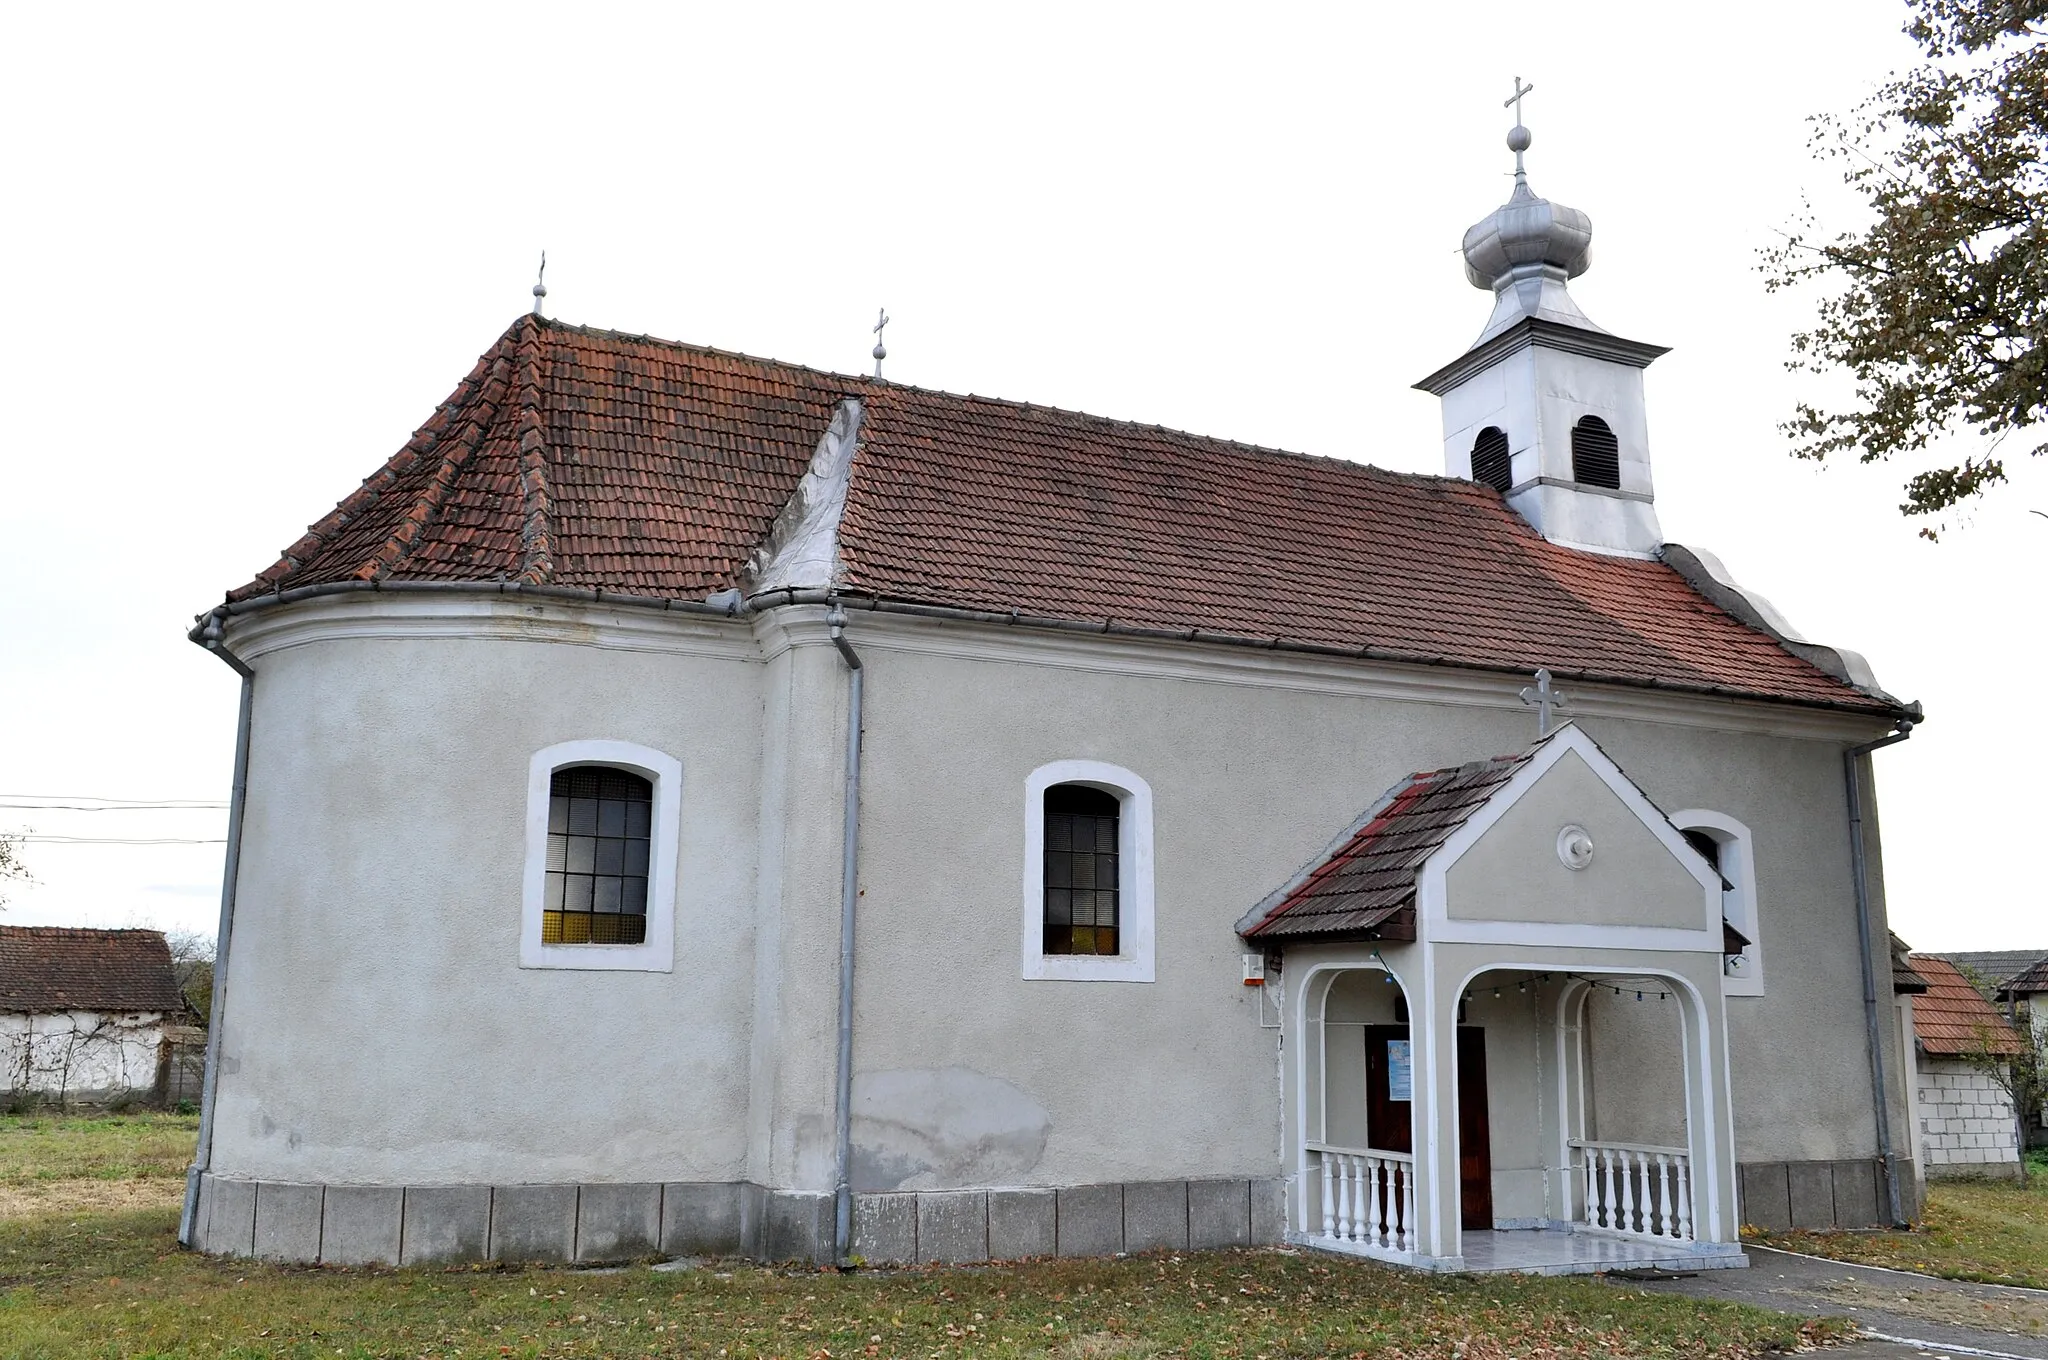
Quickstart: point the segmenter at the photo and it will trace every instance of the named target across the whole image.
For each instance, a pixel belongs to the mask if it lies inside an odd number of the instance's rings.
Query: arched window
[[[553,771],[551,781],[542,941],[546,944],[641,944],[645,942],[652,825],[653,782],[627,770],[601,766],[581,766]]]
[[[1150,786],[1133,772],[1094,760],[1061,760],[1039,767],[1026,778],[1021,977],[1042,980],[1152,982],[1154,977],[1152,804]]]
[[[1115,955],[1119,953],[1119,801],[1114,794],[1087,785],[1061,784],[1047,788],[1044,795],[1044,954]]]
[[[1751,833],[1745,825],[1721,813],[1703,809],[1690,809],[1673,814],[1671,819],[1691,846],[1719,871],[1725,885],[1722,894],[1723,918],[1748,941],[1740,954],[1728,957],[1723,984],[1724,994],[1736,996],[1760,996],[1764,994],[1764,960]]]
[[[1609,489],[1620,489],[1620,476],[1617,438],[1607,423],[1597,416],[1584,416],[1573,428],[1571,438],[1574,480],[1582,484]]]
[[[1511,455],[1507,434],[1497,427],[1488,426],[1479,433],[1472,448],[1471,467],[1473,480],[1489,485],[1504,494],[1512,486]]]
[[[672,972],[682,781],[682,764],[664,752],[625,741],[591,739],[565,742],[533,753],[528,768],[525,872],[519,949],[521,967]]]

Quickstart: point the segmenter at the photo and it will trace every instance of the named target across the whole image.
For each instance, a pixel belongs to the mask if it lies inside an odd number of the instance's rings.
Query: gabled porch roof
[[[1247,940],[1384,938],[1411,941],[1415,936],[1414,912],[1418,873],[1426,860],[1528,761],[1532,750],[1410,775],[1394,786],[1293,879],[1240,920],[1236,929]]]

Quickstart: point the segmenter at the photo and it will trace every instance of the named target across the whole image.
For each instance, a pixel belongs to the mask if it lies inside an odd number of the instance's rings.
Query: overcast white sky
[[[889,376],[925,386],[1002,395],[1411,470],[1440,470],[1437,402],[1409,387],[1476,337],[1489,301],[1462,280],[1458,240],[1510,187],[1503,103],[1513,74],[1531,80],[1532,186],[1593,215],[1596,265],[1573,293],[1611,331],[1675,347],[1648,377],[1656,502],[1668,538],[1709,547],[1814,639],[1864,650],[1887,686],[1930,711],[1912,742],[1878,755],[1893,924],[1919,948],[2048,946],[2040,870],[2044,562],[2048,481],[2038,463],[1934,547],[1893,511],[1906,469],[1797,464],[1775,427],[1802,390],[1781,366],[1807,301],[1764,296],[1754,257],[1808,194],[1840,221],[1854,210],[1806,150],[1806,115],[1845,108],[1913,53],[1885,0],[1698,5],[1481,3],[1452,5],[965,5],[15,6],[0,24],[6,208],[0,215],[0,352],[0,600],[1,794],[222,800],[228,785],[236,686],[229,669],[182,639],[191,616],[252,575],[397,448],[520,310],[545,247],[552,316],[851,371],[864,369],[876,307],[891,311]],[[7,921],[212,927],[222,847],[38,844]],[[52,835],[218,838],[222,814],[0,809],[0,826]]]

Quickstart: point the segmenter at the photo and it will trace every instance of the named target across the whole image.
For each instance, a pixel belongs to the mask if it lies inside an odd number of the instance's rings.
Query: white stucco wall
[[[1917,1098],[1922,1163],[1927,1168],[2011,1169],[2017,1165],[2016,1124],[2011,1098],[1989,1074],[1961,1060],[1920,1057]]]
[[[648,635],[616,633],[601,611],[506,609],[437,626],[496,632],[489,638],[379,634],[353,602],[340,602],[332,636],[301,641],[245,632],[256,675],[245,835],[224,1007],[212,1170],[228,1176],[336,1182],[737,1180],[746,1172],[762,669],[747,625],[652,619]],[[528,757],[545,746],[586,737],[632,741],[670,754],[684,767],[673,973],[534,970],[518,966]]]
[[[430,605],[353,596],[349,626],[291,630],[323,603],[289,606],[236,624],[257,669],[247,828],[225,1007],[213,1168],[222,1175],[333,1182],[751,1180],[796,1190],[829,1188],[845,673],[813,609],[727,622],[504,600],[474,615],[379,628],[377,611]],[[1522,748],[1535,734],[1512,677],[931,623],[853,611],[848,634],[867,662],[855,1056],[855,1184],[863,1190],[1271,1175],[1282,1165],[1280,1033],[1271,997],[1242,985],[1236,921],[1403,774]],[[1754,828],[1762,932],[1774,951],[1767,996],[1728,1000],[1738,1154],[1745,1160],[1854,1157],[1873,1151],[1868,1087],[1811,1074],[1866,1071],[1838,751],[1872,727],[1748,705],[1582,688],[1579,722],[1661,806],[1719,808]],[[672,754],[685,770],[673,973],[540,972],[517,967],[527,758],[555,742],[602,736]],[[1061,758],[1108,761],[1149,781],[1155,808],[1156,982],[1029,981],[1019,974],[1023,786],[1031,770]],[[1506,1015],[1488,1053],[1495,1082],[1521,1079]],[[1520,1164],[1512,1130],[1497,1123],[1496,1165]]]
[[[118,1094],[149,1091],[154,1087],[163,1033],[161,1013],[105,1013],[75,1010],[44,1014],[0,1014],[0,1095],[27,1092],[59,1099],[101,1099]]]

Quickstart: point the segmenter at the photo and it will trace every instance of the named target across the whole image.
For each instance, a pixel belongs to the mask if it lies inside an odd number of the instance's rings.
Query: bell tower
[[[1506,139],[1515,156],[1515,185],[1509,201],[1466,232],[1463,245],[1467,279],[1495,295],[1494,309],[1483,331],[1466,352],[1415,385],[1441,398],[1446,473],[1492,485],[1549,541],[1593,552],[1651,558],[1663,542],[1654,511],[1642,371],[1668,349],[1614,335],[1592,322],[1569,295],[1567,284],[1590,267],[1591,221],[1584,212],[1537,197],[1529,187],[1522,157],[1533,137],[1521,121],[1520,98],[1532,89],[1516,79],[1515,126]]]

